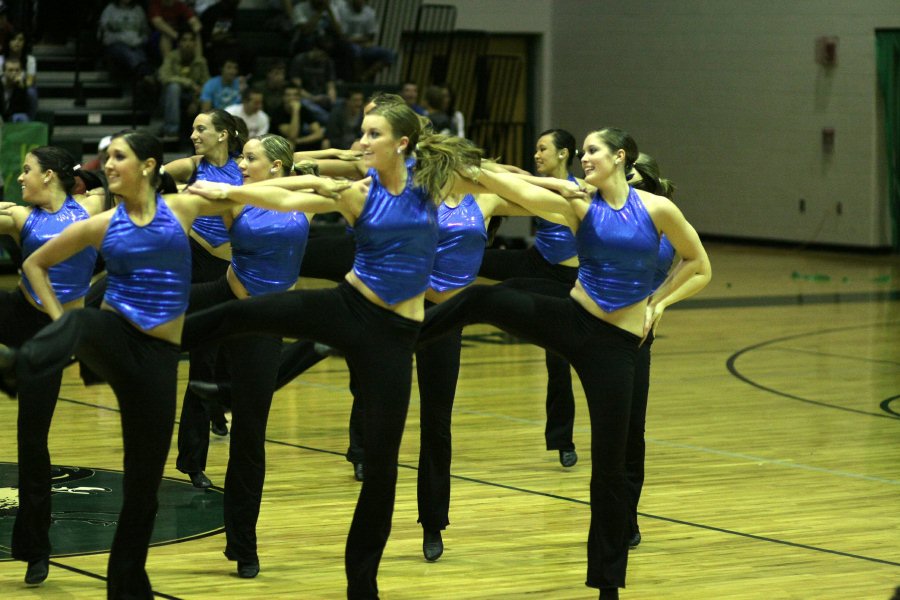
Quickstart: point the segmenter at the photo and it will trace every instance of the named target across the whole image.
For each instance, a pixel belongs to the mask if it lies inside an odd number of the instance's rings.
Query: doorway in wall
[[[888,213],[891,226],[891,242],[895,253],[900,253],[900,29],[878,29],[876,33],[876,62],[878,86],[881,103],[883,107],[883,115],[887,186]]]

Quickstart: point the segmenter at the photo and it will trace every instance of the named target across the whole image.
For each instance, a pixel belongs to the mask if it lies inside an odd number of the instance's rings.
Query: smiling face
[[[30,153],[26,155],[23,165],[22,171],[17,180],[21,186],[22,192],[22,198],[24,202],[36,205],[41,203],[40,199],[44,195],[47,185],[44,180],[47,178],[46,173],[41,167],[36,157]]]
[[[148,178],[141,173],[153,166],[147,162],[139,160],[135,153],[122,136],[112,140],[108,149],[108,158],[104,166],[104,171],[108,180],[110,192],[127,197],[133,196],[139,191],[142,184],[147,182]]]
[[[239,167],[246,183],[265,180],[276,176],[280,168],[280,164],[276,165],[269,159],[265,152],[261,142],[257,139],[251,139],[244,145],[242,158],[239,163]]]
[[[537,172],[541,175],[552,175],[556,170],[560,162],[564,161],[564,157],[560,157],[561,151],[556,147],[552,133],[539,138],[536,145],[534,158]]]
[[[590,134],[585,139],[583,147],[583,154],[581,161],[585,176],[585,181],[596,186],[605,181],[620,168],[620,163],[624,159],[625,151],[620,149],[614,153],[598,134]]]
[[[363,162],[368,167],[372,167],[379,171],[388,169],[397,159],[402,157],[409,140],[404,136],[399,139],[394,138],[393,130],[387,119],[380,115],[369,114],[364,117],[362,125],[362,136],[360,140],[360,146],[363,152]]]
[[[216,131],[210,115],[204,114],[199,114],[194,121],[190,138],[195,147],[195,153],[207,156],[211,153],[220,145],[226,142],[226,133]]]

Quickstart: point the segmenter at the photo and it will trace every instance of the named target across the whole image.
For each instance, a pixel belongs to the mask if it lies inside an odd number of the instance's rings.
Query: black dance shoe
[[[219,419],[211,420],[210,423],[210,431],[214,434],[218,436],[224,436],[228,435],[228,426],[223,413],[221,421]]]
[[[238,561],[237,566],[237,573],[238,577],[247,579],[254,578],[259,574],[260,566],[258,561],[252,562],[244,562]]]
[[[630,548],[634,548],[638,546],[641,542],[641,535],[640,531],[636,531],[633,535],[629,540],[628,544]]]
[[[575,450],[571,449],[572,450],[559,450],[559,458],[560,464],[564,467],[569,468],[575,465],[578,460],[578,456]]]
[[[42,558],[33,561],[29,561],[28,564],[24,580],[26,584],[33,585],[38,585],[45,581],[48,575],[49,569],[49,558]]]
[[[354,476],[356,480],[360,482],[364,481],[364,470],[363,463],[354,463]]]
[[[423,530],[423,555],[428,562],[435,562],[442,556],[444,549],[441,532],[439,531],[433,531]]]
[[[16,398],[18,384],[16,370],[17,351],[7,346],[0,344],[0,390],[12,399]]]
[[[193,487],[200,489],[205,489],[210,488],[212,484],[211,480],[207,477],[203,471],[192,473],[188,473]]]
[[[600,588],[599,599],[601,600],[619,600],[618,588]]]

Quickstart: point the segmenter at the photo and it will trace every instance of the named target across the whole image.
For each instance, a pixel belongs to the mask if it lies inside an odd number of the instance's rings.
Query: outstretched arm
[[[239,204],[248,204],[267,209],[285,212],[295,211],[311,213],[323,213],[340,211],[337,199],[309,192],[295,191],[272,185],[264,186],[260,185],[232,186],[226,184],[201,181],[190,186],[188,190],[192,193],[213,201],[227,200]]]
[[[470,173],[475,176],[474,182],[484,187],[489,191],[521,206],[533,214],[537,214],[554,222],[566,225],[574,231],[579,227],[580,220],[572,206],[572,202],[554,191],[531,184],[520,176],[509,173],[501,173],[488,171],[474,172]],[[567,182],[574,199],[583,196],[571,182]]]
[[[326,177],[321,177],[314,175],[297,175],[293,176],[280,177],[244,184],[247,186],[265,186],[282,188],[291,191],[312,191],[320,195],[328,197],[336,197],[343,191],[350,187],[351,182],[338,180]]]

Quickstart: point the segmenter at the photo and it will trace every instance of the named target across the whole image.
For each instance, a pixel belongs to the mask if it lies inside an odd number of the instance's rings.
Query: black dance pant
[[[449,523],[450,485],[450,469],[452,452],[451,419],[460,365],[462,331],[461,327],[425,347],[416,350],[416,365],[420,398],[420,447],[417,482],[418,521],[426,531],[444,530]],[[427,307],[435,305],[428,301]]]
[[[221,408],[213,404],[214,400],[205,400],[189,387],[184,390],[181,418],[178,430],[178,456],[175,466],[183,473],[197,473],[206,469],[206,459],[209,448],[209,422],[213,409],[221,413]],[[223,279],[228,269],[229,262],[211,254],[191,236],[191,297],[188,313],[233,299],[230,289],[226,289],[227,297],[214,295],[222,290],[215,284]],[[198,381],[215,381],[228,373],[228,354],[219,352],[219,346],[209,345],[191,352],[190,379]],[[189,433],[184,430],[184,419],[188,418]],[[209,283],[212,287],[204,286]]]
[[[417,477],[418,521],[426,531],[444,530],[449,523],[450,486],[450,470],[452,453],[451,418],[459,370],[461,345],[461,329],[415,352],[420,402],[420,448]],[[353,398],[350,422],[350,446],[347,452],[347,460],[355,464],[365,462],[364,443],[365,438],[364,423],[365,411],[358,397],[354,376],[351,371],[350,387]],[[435,305],[426,300],[426,308]]]
[[[152,598],[152,592],[145,565],[158,504],[157,495],[169,448],[175,413],[179,348],[173,344],[144,334],[118,314],[107,310],[85,308],[71,311],[43,329],[20,348],[16,367],[19,381],[26,383],[59,373],[73,354],[110,384],[119,403],[124,450],[123,503],[108,562],[107,588],[108,598]],[[49,425],[49,418],[40,422]],[[34,435],[47,435],[41,431]]]
[[[625,467],[627,494],[629,506],[629,520],[630,532],[629,537],[633,537],[639,530],[637,522],[637,510],[644,481],[645,447],[645,429],[650,379],[651,347],[655,337],[651,332],[639,349],[635,369],[635,376],[625,462]]]
[[[19,503],[12,536],[12,556],[18,560],[32,561],[49,557],[50,552],[49,529],[51,521],[51,468],[48,444],[48,434],[59,391],[62,374],[61,368],[45,377],[20,382],[18,392],[19,409],[17,423],[18,455],[18,489]],[[0,293],[0,342],[11,347],[20,347],[51,322],[50,317],[29,303],[20,288],[12,291]]]
[[[209,445],[210,413],[209,402],[187,387],[184,394],[178,430],[178,452],[176,463],[177,470],[188,474],[206,470]],[[188,314],[236,299],[223,275],[216,280],[191,284]],[[214,367],[215,356],[218,346],[206,346],[193,350],[190,354],[189,381],[215,381]]]
[[[359,383],[359,395],[365,406],[365,439],[366,471],[347,541],[345,559],[349,598],[377,598],[377,570],[391,527],[397,476],[399,450],[410,397],[413,347],[421,324],[372,304],[349,284],[343,283],[334,288],[283,292],[230,302],[193,314],[186,320],[183,341],[185,348],[190,349],[202,343],[218,342],[229,337],[255,333],[318,341],[338,349],[344,353]]]
[[[258,562],[256,529],[260,508],[265,476],[265,434],[281,352],[281,338],[276,336],[250,335],[224,342],[219,349],[227,355],[232,389],[232,419],[228,463],[225,480],[224,517],[226,536],[226,555],[229,559],[244,562]],[[192,402],[186,394],[182,410],[178,438],[179,451],[178,468],[184,472],[187,461],[197,461],[205,468],[209,442],[209,414],[201,402]],[[190,310],[194,311],[237,299],[223,276],[219,281],[192,285]]]
[[[628,506],[624,470],[635,369],[640,339],[634,335],[594,317],[571,298],[562,299],[502,286],[475,285],[446,302],[427,310],[419,340],[420,347],[465,325],[476,323],[488,323],[516,336],[566,357],[579,375],[587,400],[591,422],[591,448],[592,472],[590,488],[591,518],[588,540],[587,586],[599,588],[624,587],[628,550]]]
[[[346,234],[312,236],[308,239],[300,269],[302,277],[328,280],[340,283],[352,268],[355,255],[355,243],[353,235]]]
[[[547,450],[574,450],[573,435],[575,412],[570,366],[566,359],[547,351],[545,358],[548,377],[546,401],[546,417],[545,440]],[[568,285],[567,295],[576,282],[578,268],[549,263],[535,247],[522,250],[499,249],[486,249],[479,273],[480,276],[499,281],[504,281],[511,278],[526,278],[545,279]]]

